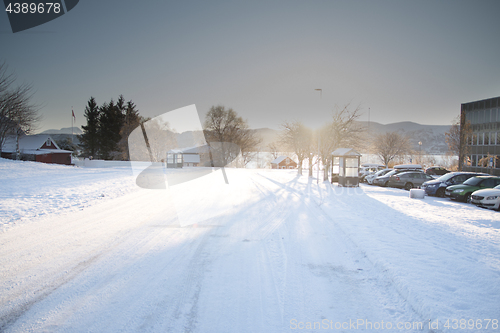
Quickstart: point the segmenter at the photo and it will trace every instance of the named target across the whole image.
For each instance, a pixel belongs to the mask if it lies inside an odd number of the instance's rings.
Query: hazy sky
[[[71,106],[75,112],[78,126],[85,124],[83,110],[89,98],[94,95],[99,105],[123,94],[126,100],[133,99],[142,115],[151,117],[195,103],[201,119],[212,105],[221,104],[232,108],[249,121],[251,128],[267,127],[276,128],[285,120],[301,120],[314,128],[329,120],[334,106],[350,103],[363,109],[363,120],[368,120],[368,109],[372,121],[383,123],[410,121],[426,124],[448,124],[458,115],[461,103],[500,96],[500,0],[363,1],[311,0],[292,1],[176,1],[82,0],[74,9],[57,19],[35,28],[12,34],[6,12],[0,13],[0,57],[18,77],[19,82],[32,83],[36,91],[34,101],[43,106],[41,130],[71,126]],[[321,97],[316,88],[324,90]]]

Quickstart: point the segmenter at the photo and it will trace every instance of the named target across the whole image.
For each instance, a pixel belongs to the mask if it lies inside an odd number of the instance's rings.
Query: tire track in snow
[[[356,261],[361,265],[363,273],[374,272],[374,276],[362,278],[365,283],[373,287],[367,289],[382,291],[381,295],[382,299],[392,299],[392,305],[388,304],[389,308],[398,309],[407,307],[412,313],[411,318],[417,317],[418,321],[425,322],[424,315],[414,306],[400,289],[385,267],[381,267],[373,261],[370,258],[364,250],[344,231],[342,227],[323,210],[321,202],[317,204],[312,196],[311,181],[306,185],[305,191],[300,191],[295,186],[291,186],[286,183],[281,183],[263,175],[259,175],[272,183],[284,189],[288,189],[292,195],[296,197],[301,201],[312,216],[316,216],[329,222],[334,228],[335,232],[339,232],[342,236],[342,239],[349,244],[346,253],[351,252],[351,257],[357,258]],[[390,310],[388,313],[393,317],[396,311]],[[398,295],[399,300],[394,300],[394,294]],[[298,184],[297,177],[294,183]]]

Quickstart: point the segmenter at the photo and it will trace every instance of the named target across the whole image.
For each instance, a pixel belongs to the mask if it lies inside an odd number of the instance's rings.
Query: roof
[[[280,163],[287,158],[289,158],[288,156],[280,156],[278,157],[270,163],[273,164],[278,164]],[[294,162],[296,161],[292,161],[294,160],[290,158],[290,159],[293,163]]]
[[[361,156],[361,154],[352,148],[339,148],[332,152],[333,157],[334,156]]]
[[[44,134],[38,134],[36,135],[24,135],[19,138],[19,146],[20,152],[24,153],[28,153],[31,151],[36,151],[40,149],[45,143],[49,138],[57,149],[56,150],[61,150],[56,143],[51,137],[50,135]],[[15,152],[17,144],[15,136],[10,136],[5,139],[4,145],[2,147],[2,152]],[[44,151],[49,150],[53,150],[55,149],[43,149]]]

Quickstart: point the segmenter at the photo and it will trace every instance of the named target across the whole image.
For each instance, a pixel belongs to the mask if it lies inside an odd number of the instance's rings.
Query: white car
[[[380,164],[365,164],[361,165],[358,176],[362,182],[364,180],[366,176],[373,174],[385,168],[385,166]]]
[[[369,184],[371,185],[373,184],[373,180],[377,177],[382,176],[389,172],[389,171],[394,170],[389,168],[390,169],[387,169],[381,170],[372,174],[370,174],[365,177],[365,181]]]
[[[481,207],[498,210],[500,211],[500,184],[495,187],[490,189],[484,189],[473,192],[471,196],[471,203]]]

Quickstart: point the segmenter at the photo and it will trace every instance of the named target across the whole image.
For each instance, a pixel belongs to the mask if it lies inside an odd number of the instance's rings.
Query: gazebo
[[[167,160],[166,167],[169,168],[182,168],[183,166],[183,154],[181,150],[175,149],[173,149],[167,152]]]
[[[335,166],[337,166],[339,171],[338,176],[338,182],[339,186],[348,187],[355,187],[359,186],[359,176],[360,160],[361,154],[355,150],[351,148],[337,148],[332,154],[332,183],[334,174],[333,171]]]

